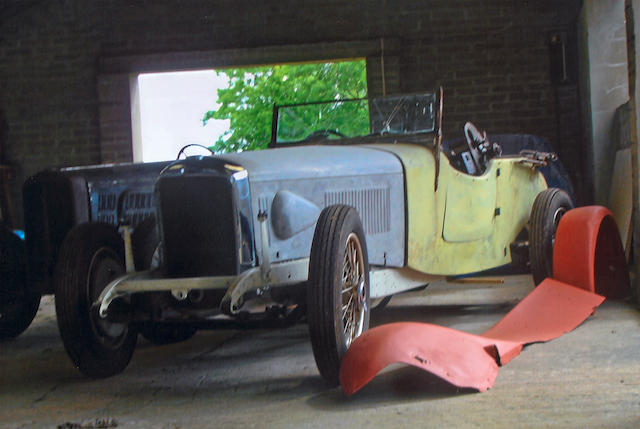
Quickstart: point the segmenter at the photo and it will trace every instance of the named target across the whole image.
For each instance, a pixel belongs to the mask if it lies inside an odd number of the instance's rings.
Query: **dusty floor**
[[[185,343],[156,348],[141,338],[131,363],[122,375],[96,382],[83,377],[71,366],[59,338],[51,296],[44,299],[34,324],[18,339],[0,344],[0,428],[53,428],[66,423],[84,423],[88,428],[97,419],[110,418],[120,428],[269,427],[566,427],[640,427],[640,312],[630,303],[607,301],[577,330],[549,343],[530,345],[519,357],[501,369],[494,387],[485,393],[458,390],[414,368],[397,367],[387,371],[351,398],[346,398],[338,388],[327,388],[317,374],[305,324],[285,330],[239,332],[235,331],[202,331]],[[435,323],[478,334],[492,325],[532,288],[529,276],[508,278],[504,285],[433,285],[425,291],[394,297],[389,306],[373,318],[374,324],[405,320]]]

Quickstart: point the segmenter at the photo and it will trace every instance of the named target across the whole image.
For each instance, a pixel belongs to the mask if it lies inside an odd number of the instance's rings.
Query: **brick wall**
[[[248,52],[245,61],[255,58],[280,61],[297,60],[302,56],[324,58],[343,42],[374,41],[349,45],[356,55],[367,56],[371,92],[381,92],[380,56],[371,52],[383,37],[387,42],[385,53],[385,75],[388,91],[415,92],[433,88],[438,82],[445,86],[445,136],[462,135],[462,124],[469,119],[490,132],[526,132],[547,136],[562,154],[580,154],[580,131],[576,85],[552,86],[550,75],[548,36],[551,31],[564,28],[573,34],[580,0],[430,0],[296,0],[265,1],[253,0],[45,0],[17,2],[11,6],[0,6],[0,107],[6,114],[9,130],[4,157],[20,169],[12,185],[14,201],[20,201],[20,184],[29,175],[43,168],[131,160],[128,73],[155,55],[174,54],[175,61],[162,64],[163,69],[180,68],[184,58],[198,58],[201,52]],[[104,70],[104,64],[113,64],[112,58],[127,58],[125,70]],[[568,161],[575,175],[580,177],[579,162],[573,159]],[[222,61],[234,61],[233,55]]]

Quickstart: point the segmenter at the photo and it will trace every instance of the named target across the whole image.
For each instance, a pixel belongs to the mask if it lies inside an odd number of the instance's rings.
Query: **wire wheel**
[[[361,222],[357,211],[352,207],[344,205],[334,205],[324,209],[317,222],[310,254],[309,277],[307,293],[307,316],[314,357],[320,373],[325,380],[332,384],[337,384],[341,360],[354,339],[368,329],[370,308],[369,269],[366,242]]]
[[[342,317],[343,331],[347,347],[363,332],[364,322],[366,307],[366,285],[364,275],[364,263],[361,244],[356,234],[351,232],[347,239],[344,258],[342,282]]]

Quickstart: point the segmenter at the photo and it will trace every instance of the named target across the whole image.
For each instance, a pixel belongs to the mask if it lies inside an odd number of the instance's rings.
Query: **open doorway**
[[[132,115],[134,141],[133,145],[134,161],[145,162],[173,159],[183,146],[194,143],[209,147],[216,152],[230,152],[261,149],[267,146],[271,130],[271,115],[273,104],[288,104],[350,98],[361,98],[367,96],[366,62],[363,58],[328,62],[270,65],[266,66],[180,72],[138,74],[133,82]]]
[[[216,107],[217,90],[228,85],[227,79],[212,70],[141,74],[137,78],[139,100],[141,151],[139,161],[148,162],[166,160],[174,158],[182,147],[188,144],[199,144],[208,146],[229,128],[229,120],[212,120],[203,126],[202,119],[204,113]]]

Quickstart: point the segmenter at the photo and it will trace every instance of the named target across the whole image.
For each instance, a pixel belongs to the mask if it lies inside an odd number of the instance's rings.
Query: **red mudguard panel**
[[[342,362],[339,379],[343,390],[347,395],[353,394],[371,380],[383,369],[393,363],[403,363],[421,368],[459,387],[484,391],[493,386],[500,365],[504,365],[519,354],[524,344],[548,341],[572,330],[585,320],[605,300],[600,294],[613,297],[624,297],[629,289],[629,279],[625,259],[616,225],[610,212],[604,207],[592,206],[571,210],[564,215],[557,230],[554,251],[554,279],[547,278],[492,328],[479,336],[436,325],[408,322],[383,325],[367,331],[353,342]]]
[[[380,371],[392,363],[403,363],[419,367],[440,377],[459,387],[473,388],[483,391],[491,387],[498,373],[498,366],[496,356],[496,345],[509,354],[518,353],[522,346],[518,343],[497,341],[436,325],[411,322],[402,322],[383,325],[372,329],[361,335],[362,340],[353,343],[342,362],[340,374],[341,385],[344,392],[350,395],[366,384]]]
[[[589,206],[568,211],[562,218],[557,230],[553,259],[553,279],[611,298],[622,298],[627,296],[630,290],[630,280],[624,252],[616,223],[611,213],[607,208],[600,206]]]
[[[482,337],[511,341],[522,345],[531,343],[548,341],[569,332],[578,326],[604,301],[604,297],[596,294],[585,291],[550,278],[547,278],[532,291],[493,327],[482,334]],[[518,354],[512,356],[505,353],[500,353],[501,364],[505,364]]]

